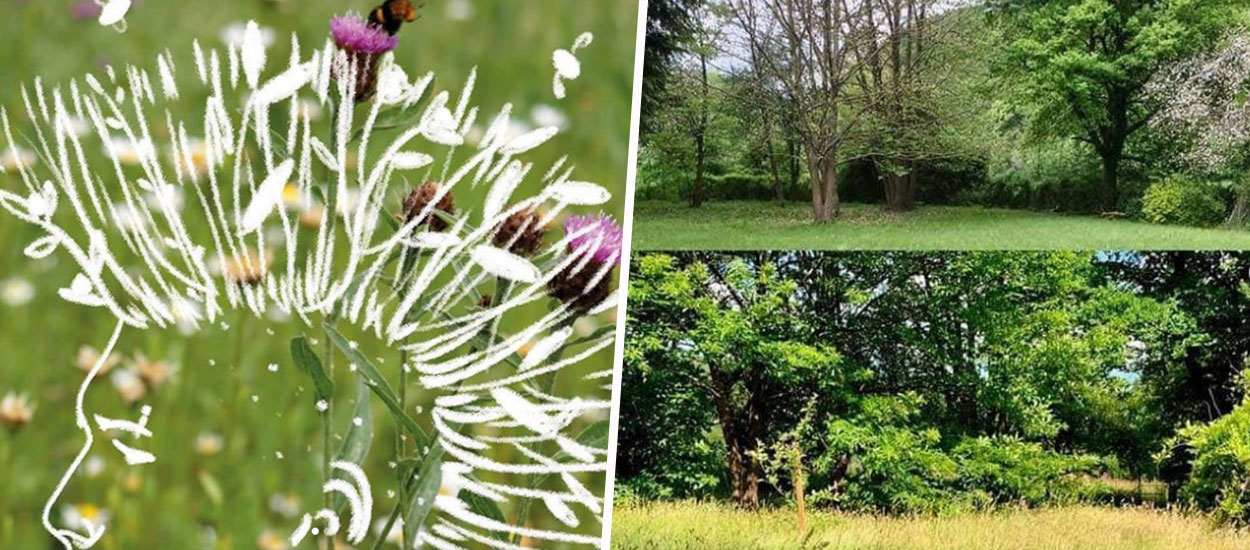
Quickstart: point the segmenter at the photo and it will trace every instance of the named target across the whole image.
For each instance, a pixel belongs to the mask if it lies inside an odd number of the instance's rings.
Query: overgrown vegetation
[[[1007,508],[1038,508],[1085,503],[1116,504],[1150,503],[1211,512],[1224,523],[1245,524],[1250,496],[1250,405],[1241,404],[1247,389],[1239,376],[1250,349],[1241,313],[1250,302],[1250,255],[1226,253],[866,253],[762,252],[643,254],[634,260],[626,338],[618,481],[626,495],[643,499],[723,499],[749,509],[772,503],[803,503],[799,508],[896,515],[940,515]],[[1144,487],[1167,483],[1174,490],[1148,493]]]

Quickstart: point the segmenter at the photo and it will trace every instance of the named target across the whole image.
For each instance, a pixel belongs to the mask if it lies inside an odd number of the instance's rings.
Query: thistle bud
[[[526,208],[514,213],[503,222],[493,236],[493,244],[498,247],[504,248],[517,255],[525,257],[531,256],[541,247],[543,239],[549,229],[541,223],[541,217],[531,208]]]
[[[437,199],[433,211],[428,212],[426,216],[420,223],[428,226],[431,230],[439,232],[445,231],[448,227],[447,222],[434,211],[440,211],[448,215],[455,215],[454,201],[450,192],[446,193],[439,197],[440,189],[439,185],[435,182],[430,181],[423,184],[412,191],[405,199],[403,203],[404,221],[409,222],[426,212],[428,206]]]

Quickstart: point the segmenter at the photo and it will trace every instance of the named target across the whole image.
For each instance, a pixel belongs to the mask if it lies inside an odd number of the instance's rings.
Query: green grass
[[[817,226],[811,222],[809,206],[801,203],[713,202],[695,210],[683,204],[660,202],[642,202],[635,204],[632,250],[774,249],[869,250],[1035,250],[1147,250],[1250,249],[1250,231],[1217,228],[1211,229],[1155,225],[1140,222],[977,207],[923,206],[904,215],[886,214],[878,205],[844,204],[841,218],[831,223]]]
[[[296,515],[320,508],[320,418],[314,410],[311,383],[289,361],[288,341],[307,330],[314,339],[321,335],[295,320],[245,319],[232,312],[190,337],[171,331],[125,331],[114,356],[130,360],[138,353],[178,365],[173,380],[148,393],[154,439],[135,446],[158,456],[156,464],[129,468],[110,445],[98,441],[91,454],[103,467],[73,479],[62,502],[87,504],[108,510],[111,518],[99,549],[229,549],[274,548],[260,544],[261,533],[285,539],[300,519],[270,506],[273,496],[293,496]],[[517,119],[533,127],[531,113],[538,106],[553,106],[569,117],[569,128],[530,156],[540,171],[566,154],[577,178],[602,184],[616,195],[604,209],[619,216],[623,212],[638,2],[471,0],[473,16],[464,22],[447,17],[448,2],[428,2],[420,21],[404,27],[396,57],[411,78],[435,70],[435,91],[458,89],[475,65],[479,70],[474,102],[484,108],[478,120],[486,120],[510,101]],[[0,393],[27,393],[37,408],[31,423],[18,431],[0,427],[0,549],[51,549],[55,543],[39,524],[43,503],[83,442],[74,425],[73,400],[83,375],[73,364],[79,346],[104,346],[114,324],[109,314],[62,301],[56,293],[78,273],[72,261],[59,255],[37,262],[23,256],[22,251],[40,233],[0,211],[0,289],[17,280],[34,285],[33,301],[19,305],[0,304]],[[277,32],[267,75],[287,60],[290,32],[298,32],[306,53],[327,38],[329,16],[348,10],[368,11],[378,0],[240,0],[135,2],[126,34],[68,17],[69,0],[37,0],[24,2],[0,1],[0,101],[19,128],[24,124],[20,87],[39,75],[49,84],[64,84],[87,73],[101,74],[104,63],[155,69],[156,55],[168,49],[179,63],[179,80],[193,79],[192,41],[222,49],[221,29],[228,23],[253,19]],[[394,425],[380,401],[374,401],[375,439],[364,468],[373,482],[376,518],[388,513],[394,501]],[[595,33],[595,43],[578,53],[584,68],[563,102],[552,97],[551,51],[568,47],[583,30]],[[138,410],[123,403],[107,377],[95,382],[87,399],[88,411],[122,419],[137,418]],[[336,427],[341,434],[349,424],[355,383],[340,357],[336,389]],[[398,352],[349,330],[392,381],[397,377]],[[432,394],[412,385],[406,408],[428,429]],[[217,453],[198,452],[195,443],[199,434],[219,434],[225,446]],[[594,356],[585,367],[593,372],[610,366],[611,350]],[[486,186],[457,197],[457,206],[469,211]],[[0,190],[24,189],[13,174],[0,174]],[[184,110],[173,107],[173,117],[198,120],[189,96]],[[570,382],[562,377],[561,384],[579,383],[587,393],[602,392],[601,381]],[[598,523],[585,519],[580,530],[597,534]],[[555,528],[554,519],[547,517],[534,526]],[[396,201],[408,191],[395,182]],[[534,517],[550,516],[539,502]],[[515,520],[515,508],[504,508],[510,522]],[[282,366],[276,373],[266,368],[271,362]],[[587,486],[604,481],[599,474]]]
[[[1024,510],[934,518],[890,518],[842,515],[818,512],[809,517],[812,533],[805,547],[796,531],[794,510],[739,511],[725,505],[689,502],[618,506],[613,513],[612,550],[773,550],[806,548],[832,550],[1175,550],[1232,550],[1250,547],[1250,534],[1210,529],[1207,519],[1174,512],[1140,508],[1108,508],[1084,506],[1038,510]]]

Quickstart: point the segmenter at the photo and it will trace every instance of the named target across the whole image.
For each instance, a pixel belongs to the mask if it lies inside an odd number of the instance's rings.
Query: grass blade
[[[333,393],[333,381],[329,378],[316,354],[309,345],[306,337],[301,336],[292,340],[290,346],[291,355],[298,369],[312,378],[315,386],[316,400],[329,400]]]

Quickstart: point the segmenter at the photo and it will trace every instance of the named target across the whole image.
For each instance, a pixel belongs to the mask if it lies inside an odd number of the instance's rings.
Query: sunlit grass
[[[1156,225],[1140,222],[977,207],[924,206],[905,214],[887,214],[878,205],[844,204],[842,217],[827,225],[812,224],[809,206],[801,203],[713,202],[696,209],[677,203],[643,202],[636,205],[632,245],[634,250],[766,249],[875,250],[1151,250],[1250,249],[1250,231],[1219,228],[1211,229]]]
[[[1166,550],[1176,549],[1215,550],[1243,549],[1250,545],[1250,535],[1224,530],[1213,530],[1206,518],[1174,512],[1142,508],[1110,508],[1076,506],[1056,509],[1006,511],[935,518],[888,518],[815,512],[810,518],[812,533],[805,548],[835,550]],[[681,502],[621,506],[614,509],[612,546],[613,550],[763,550],[804,548],[792,510],[776,509],[752,512],[712,503]]]

